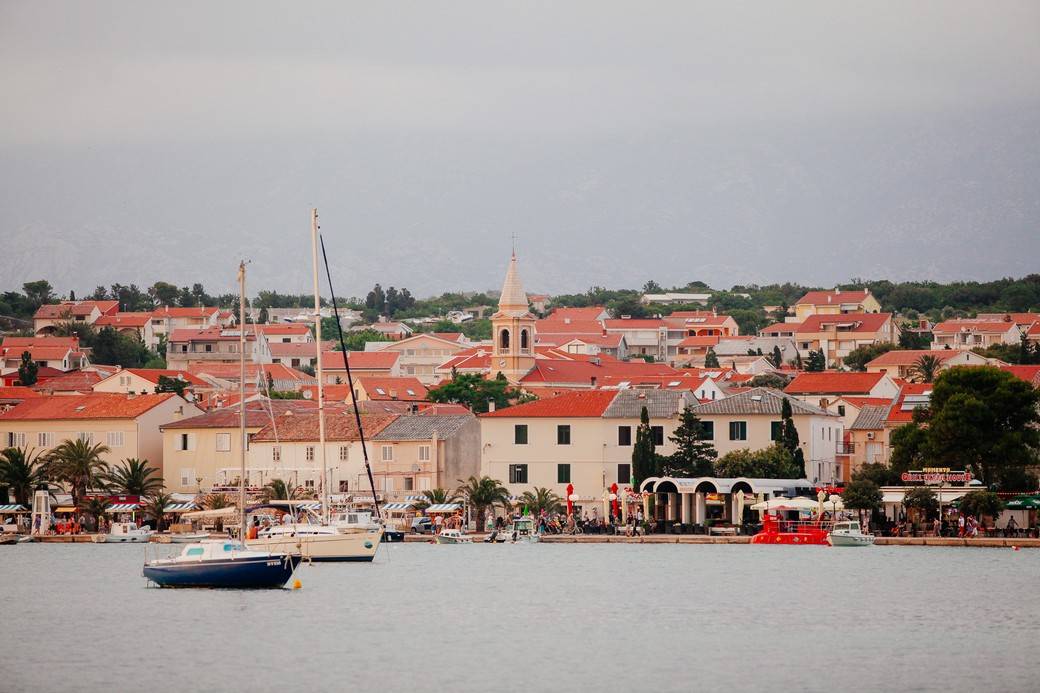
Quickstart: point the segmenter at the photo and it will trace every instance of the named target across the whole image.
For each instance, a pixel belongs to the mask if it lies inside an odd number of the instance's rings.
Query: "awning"
[[[23,506],[19,504],[5,504],[0,506],[0,513],[6,513],[27,512],[27,509]]]
[[[186,512],[182,515],[182,519],[201,519],[227,517],[231,517],[238,514],[238,509],[234,506],[224,508],[203,510]]]
[[[901,504],[903,500],[904,494],[900,492],[884,492],[883,494],[882,503],[897,504]]]
[[[393,503],[389,503],[381,506],[383,510],[390,511],[396,511],[407,510],[413,507],[413,503],[409,502],[397,502]]]
[[[139,509],[139,504],[135,503],[121,503],[117,504],[114,504],[108,507],[107,512],[132,512]]]
[[[442,513],[453,512],[461,508],[461,504],[455,503],[449,503],[447,504],[435,504],[430,506],[425,509],[425,512],[430,513]]]
[[[316,512],[321,509],[321,502],[309,502],[307,503],[298,503],[293,506],[297,509],[307,511]]]
[[[174,503],[167,507],[166,512],[171,513],[185,512],[192,510],[196,508],[195,502],[187,502],[185,503]]]
[[[60,506],[55,509],[54,513],[73,513],[77,512],[77,508],[74,506]]]
[[[933,491],[941,504],[949,504],[965,495],[974,489],[970,488],[956,489],[944,489],[940,491],[933,488]],[[905,491],[883,491],[882,503],[897,504],[902,504],[905,495]],[[916,487],[906,487],[909,488],[918,488]]]

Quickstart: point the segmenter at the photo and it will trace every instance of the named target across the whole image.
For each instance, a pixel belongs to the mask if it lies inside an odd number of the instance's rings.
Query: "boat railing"
[[[816,531],[823,530],[830,531],[833,527],[835,521],[831,519],[826,519],[816,518],[809,520],[789,520],[768,515],[764,519],[762,530],[784,533],[795,533],[809,531]]]

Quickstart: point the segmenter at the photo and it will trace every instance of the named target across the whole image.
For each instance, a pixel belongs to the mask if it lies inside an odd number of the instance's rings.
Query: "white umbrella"
[[[753,505],[751,510],[814,510],[818,508],[818,503],[808,498],[800,497],[794,498],[775,498]]]

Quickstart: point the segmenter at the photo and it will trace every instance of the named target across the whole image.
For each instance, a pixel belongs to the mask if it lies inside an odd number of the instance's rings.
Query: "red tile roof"
[[[207,318],[215,314],[220,314],[220,309],[216,307],[165,307],[165,306],[152,312],[152,316],[156,318]]]
[[[853,406],[860,408],[870,405],[879,406],[891,404],[891,398],[879,397],[844,396],[839,399]]]
[[[362,376],[355,379],[358,385],[363,388],[369,399],[376,400],[421,401],[426,399],[428,389],[415,377],[392,377]]]
[[[802,323],[794,322],[777,322],[779,323],[774,323],[764,328],[759,331],[760,335],[774,335],[782,333],[786,334],[789,333],[796,333],[799,329]]]
[[[134,374],[157,385],[159,381],[160,376],[170,378],[183,380],[193,385],[200,386],[205,386],[206,382],[193,375],[188,370],[164,369],[127,368],[123,371]]]
[[[717,345],[721,337],[717,335],[713,335],[711,336],[689,336],[680,341],[677,346],[690,348],[695,347],[708,347]]]
[[[853,394],[857,393],[866,394],[884,377],[883,373],[847,372],[826,371],[822,372],[806,372],[800,374],[792,380],[784,390],[787,394]]]
[[[0,358],[6,359],[19,358],[23,352],[28,351],[35,360],[56,360],[63,359],[70,350],[79,355],[79,342],[77,337],[44,337],[5,337],[0,344]]]
[[[933,356],[942,361],[952,358],[962,353],[958,350],[946,349],[941,350],[893,350],[883,354],[869,362],[866,366],[873,366],[877,367],[886,366],[914,366],[922,356]]]
[[[444,340],[454,342],[459,342],[464,341],[465,337],[463,332],[434,332],[430,334]]]
[[[849,313],[834,315],[812,315],[807,317],[796,330],[798,335],[831,331],[835,325],[842,326],[854,326],[850,330],[842,330],[842,333],[863,334],[872,334],[880,330],[891,317],[891,313]]]
[[[98,328],[108,326],[115,328],[140,328],[146,326],[151,319],[151,313],[141,312],[122,312],[109,315],[102,315],[93,325]]]
[[[378,370],[391,369],[397,362],[400,356],[400,352],[388,350],[372,351],[350,351],[348,357],[351,370]],[[344,353],[339,351],[322,352],[322,367],[326,370],[345,370]]]
[[[563,307],[555,308],[546,319],[554,321],[568,319],[572,321],[596,321],[599,316],[604,314],[607,310],[602,306],[592,306],[575,308]]]
[[[666,323],[661,319],[639,319],[633,318],[631,319],[613,319],[603,320],[604,326],[607,330],[646,329],[655,329],[665,327]]]
[[[901,424],[912,421],[913,410],[902,411],[902,407],[905,397],[909,395],[924,395],[929,394],[932,390],[934,384],[928,383],[905,383],[901,388],[898,394],[891,404],[886,421],[890,423]]]
[[[816,306],[825,305],[838,305],[850,303],[862,303],[870,292],[866,291],[853,291],[841,290],[840,292],[834,291],[810,291],[796,302],[796,305],[801,304],[808,304]]]
[[[591,390],[562,394],[558,396],[526,403],[480,415],[484,418],[501,418],[516,417],[520,418],[569,417],[600,417],[618,394],[614,391],[604,390]]]
[[[276,416],[289,411],[303,411],[316,410],[317,403],[304,400],[269,400],[246,401],[246,428],[258,429],[270,424],[272,412]],[[197,416],[160,425],[160,430],[203,428],[238,428],[240,424],[240,410],[237,401],[231,405]]]
[[[629,362],[601,359],[598,364],[593,361],[576,361],[557,359],[536,359],[532,370],[520,380],[523,384],[547,383],[589,385],[593,377],[598,379],[604,375],[627,376],[641,376],[652,375],[673,376],[679,374],[677,370],[665,364],[636,361]]]
[[[568,319],[550,320],[546,319],[535,322],[535,328],[536,334],[540,335],[561,334],[567,335],[576,334],[602,334],[604,329],[602,324],[598,321],[592,320],[578,320]]]
[[[265,364],[245,363],[247,379],[256,380],[258,373],[262,370],[265,376],[269,374],[274,380],[314,381],[314,378],[302,372],[280,364]],[[239,364],[231,363],[199,363],[189,365],[188,372],[199,377],[205,375],[217,378],[237,381],[239,377]]]
[[[82,371],[78,370],[66,373],[62,375],[39,382],[31,387],[42,392],[76,392],[87,393],[92,392],[93,386],[102,380],[103,376],[96,371]]]
[[[346,384],[324,384],[323,391],[325,401],[330,402],[349,402],[351,399],[351,393],[350,386]],[[300,389],[305,399],[316,401],[318,387],[316,383],[312,385],[303,385]]]
[[[42,397],[43,395],[36,391],[28,387],[18,386],[0,386],[0,401],[7,403],[14,401],[20,401],[25,399]]]
[[[317,342],[293,343],[271,342],[268,346],[272,357],[285,358],[317,358]]]
[[[240,337],[238,328],[226,328],[219,326],[210,326],[201,328],[178,328],[173,330],[168,337],[168,342],[172,343],[202,341],[239,341]],[[256,341],[256,335],[247,327],[245,337],[246,341]]]
[[[933,334],[952,334],[965,331],[999,334],[1003,334],[1015,327],[1015,323],[1011,321],[989,320],[954,319],[941,322],[933,326]]]
[[[319,434],[319,416],[317,411],[292,411],[277,416],[274,423],[269,423],[251,437],[252,442],[304,442],[317,441]],[[353,410],[349,407],[334,405],[326,405],[325,414],[326,441],[351,441],[360,439]],[[397,415],[362,414],[362,424],[367,441],[376,435],[395,419]]]
[[[1037,387],[1040,387],[1040,365],[1003,365],[1000,369],[1011,373],[1020,379],[1030,383]]]
[[[93,393],[80,396],[56,396],[28,399],[0,416],[0,421],[23,420],[51,420],[134,419],[177,395],[170,393],[152,394],[129,397],[121,394]]]
[[[300,323],[270,323],[268,324],[258,324],[255,326],[258,331],[266,336],[269,335],[282,335],[289,336],[306,334],[310,332],[310,326]]]

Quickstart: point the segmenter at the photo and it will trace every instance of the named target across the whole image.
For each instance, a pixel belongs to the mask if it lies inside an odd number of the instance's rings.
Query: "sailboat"
[[[290,552],[311,561],[372,561],[383,537],[382,527],[376,524],[361,531],[341,528],[330,521],[331,509],[330,505],[325,420],[324,380],[320,349],[322,341],[318,268],[318,217],[316,209],[311,209],[312,270],[314,303],[315,338],[320,350],[316,366],[317,386],[319,447],[321,458],[321,504],[320,517],[316,523],[309,517],[307,522],[284,524],[265,529],[256,538],[247,541],[247,545],[253,548]],[[354,400],[354,406],[357,426],[373,492],[375,498],[374,483],[368,461],[361,418]],[[350,381],[349,366],[347,362],[347,376]],[[335,309],[335,298],[333,294],[333,305]]]
[[[251,550],[237,540],[217,539],[186,544],[179,556],[145,562],[142,576],[162,587],[272,588],[285,586],[301,560],[301,555],[284,552]],[[245,512],[245,469],[246,440],[244,395],[245,373],[245,263],[241,262],[239,270],[240,300],[240,429],[242,437],[241,467],[239,481],[239,520],[241,536],[245,536],[246,523]]]

